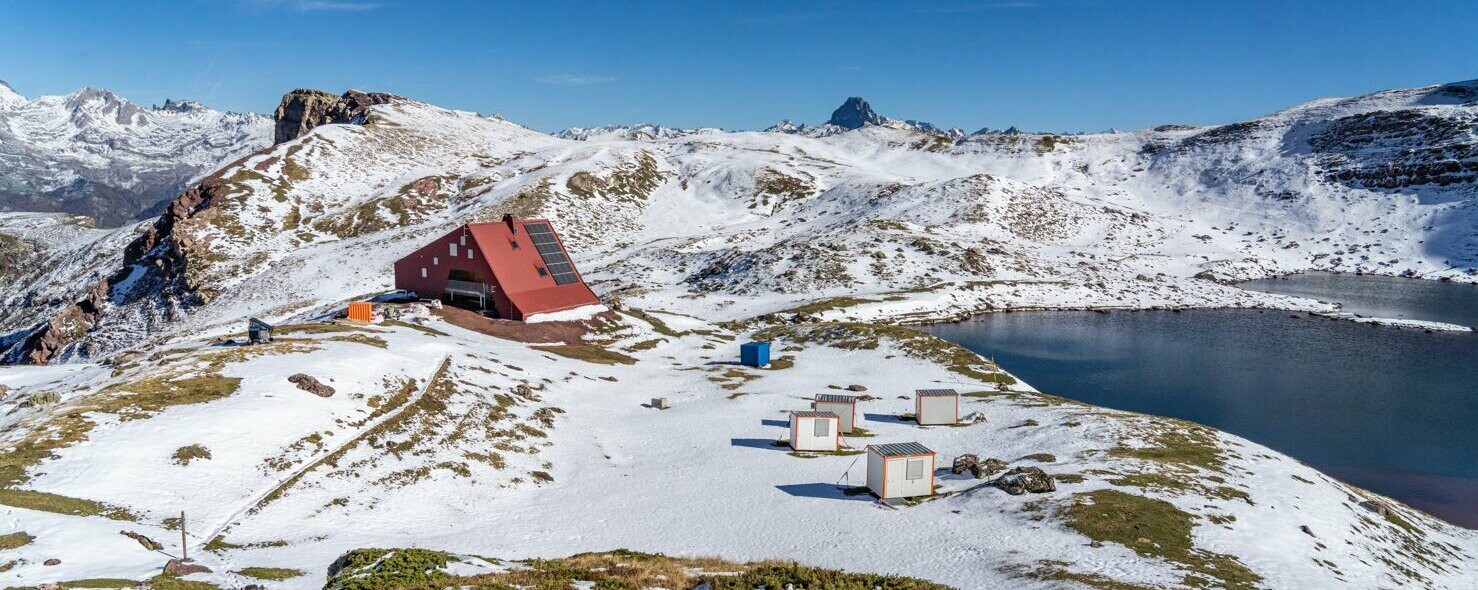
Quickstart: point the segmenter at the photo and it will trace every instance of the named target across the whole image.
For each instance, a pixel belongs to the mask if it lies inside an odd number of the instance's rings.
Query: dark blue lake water
[[[1279,450],[1353,484],[1383,493],[1457,524],[1478,529],[1478,333],[1434,332],[1378,326],[1269,310],[1196,310],[1180,312],[1035,312],[988,314],[966,322],[933,326],[928,331],[990,357],[1043,391],[1103,406],[1188,419],[1229,431]],[[1478,286],[1376,277],[1310,275],[1258,282],[1248,287],[1342,302],[1353,313],[1478,325]]]

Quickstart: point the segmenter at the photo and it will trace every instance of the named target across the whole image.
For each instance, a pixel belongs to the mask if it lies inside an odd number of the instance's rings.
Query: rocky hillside
[[[100,226],[113,227],[158,215],[165,203],[203,174],[271,142],[271,119],[258,114],[218,112],[191,101],[167,101],[160,107],[139,106],[107,90],[86,88],[65,96],[44,96],[28,100],[0,81],[0,211],[64,212],[92,217]]]
[[[855,130],[828,123],[827,133],[727,132],[586,135],[583,142],[553,137],[504,121],[383,95],[294,92],[284,98],[277,127],[283,142],[224,167],[183,195],[110,267],[90,274],[109,277],[106,303],[77,286],[42,282],[36,288],[49,293],[70,289],[82,306],[30,305],[28,318],[63,317],[68,321],[10,337],[9,360],[99,357],[172,329],[215,330],[251,314],[293,318],[333,300],[390,288],[390,263],[433,233],[467,220],[512,213],[554,217],[597,289],[608,297],[737,319],[792,307],[824,296],[853,297],[852,306],[831,306],[835,317],[920,322],[1003,308],[1263,305],[1324,310],[1328,305],[1242,291],[1224,281],[1312,269],[1406,275],[1445,280],[1478,281],[1478,193],[1471,178],[1476,83],[1469,82],[1308,103],[1255,120],[1211,128],[1168,126],[1128,133],[1082,135],[930,133],[877,115],[862,101],[847,101],[840,118]],[[1378,121],[1404,118],[1428,123],[1392,127]]]

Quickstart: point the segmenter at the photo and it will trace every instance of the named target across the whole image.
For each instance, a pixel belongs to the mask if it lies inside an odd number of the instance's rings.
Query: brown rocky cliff
[[[145,265],[147,270],[144,276],[135,280],[132,294],[118,294],[131,300],[146,297],[167,298],[186,306],[203,304],[208,300],[210,289],[190,282],[189,266],[203,246],[177,230],[182,222],[208,213],[214,201],[226,192],[226,186],[218,176],[212,176],[177,196],[156,221],[125,247],[121,266],[113,275],[90,286],[82,298],[62,308],[47,321],[37,326],[3,361],[42,364],[53,361],[69,346],[83,339],[102,317],[111,298],[112,288],[132,276],[135,265]]]
[[[300,137],[319,125],[352,123],[371,106],[388,103],[400,97],[385,93],[366,93],[351,89],[339,97],[324,91],[306,89],[296,89],[284,95],[274,114],[275,122],[274,144],[280,144]]]

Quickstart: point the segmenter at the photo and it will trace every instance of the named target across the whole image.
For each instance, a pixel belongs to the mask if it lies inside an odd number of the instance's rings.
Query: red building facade
[[[522,219],[506,216],[501,222],[467,223],[395,262],[395,288],[415,292],[425,298],[449,298],[480,301],[484,307],[496,311],[498,317],[522,321],[535,314],[555,312],[600,302],[579,274],[550,222],[544,219]]]

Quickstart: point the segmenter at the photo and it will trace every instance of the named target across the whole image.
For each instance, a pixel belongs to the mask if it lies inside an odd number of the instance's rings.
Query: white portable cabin
[[[959,393],[952,389],[927,389],[916,391],[916,401],[915,414],[918,425],[952,425],[958,423],[959,411]]]
[[[852,432],[856,418],[857,397],[834,394],[817,394],[812,406],[815,411],[836,413],[839,417],[840,432],[846,434]]]
[[[839,446],[839,431],[838,424],[839,418],[834,412],[794,411],[790,415],[791,447],[797,451],[837,451]]]
[[[935,452],[916,442],[871,445],[867,446],[867,487],[882,500],[932,495],[934,486]]]

